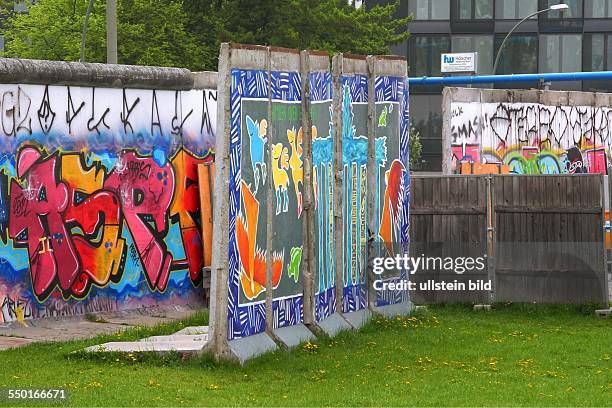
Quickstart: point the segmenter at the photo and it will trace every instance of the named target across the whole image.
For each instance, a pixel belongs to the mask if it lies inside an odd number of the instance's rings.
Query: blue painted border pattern
[[[331,101],[332,99],[332,76],[330,72],[324,71],[319,71],[315,72],[310,72],[310,99],[312,102]],[[331,121],[331,114],[330,119]]]
[[[271,90],[271,97],[273,101],[280,101],[301,102],[301,79],[299,73],[293,72],[271,71],[271,82],[270,86]]]
[[[409,151],[409,90],[407,78],[397,77],[381,76],[375,78],[375,102],[399,102],[401,115],[400,118],[400,127],[399,144],[400,160],[406,169],[403,182],[405,187],[404,192],[402,211],[400,222],[400,240],[402,244],[404,253],[408,253],[409,243],[409,212],[410,190]],[[409,300],[409,296],[407,291],[387,291],[383,292],[377,291],[377,295],[376,304],[378,307],[405,302]],[[391,279],[391,281],[398,281],[410,278],[405,270],[400,270],[399,278]]]
[[[230,100],[231,118],[230,140],[229,233],[229,263],[228,286],[228,340],[250,336],[264,331],[266,324],[265,302],[243,306],[239,306],[239,257],[236,239],[236,218],[240,211],[241,151],[241,98],[258,98],[268,100],[268,72],[260,70],[246,70],[232,69],[231,74]]]
[[[354,103],[368,103],[368,76],[363,74],[355,74],[351,75],[342,75],[340,79],[342,86],[348,84],[350,89],[351,97],[351,101]]]

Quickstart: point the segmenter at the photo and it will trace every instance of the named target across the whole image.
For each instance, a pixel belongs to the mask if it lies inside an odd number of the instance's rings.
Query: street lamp
[[[537,11],[526,17],[516,24],[504,39],[497,53],[494,65],[492,74],[496,75],[497,68],[498,66],[501,53],[507,40],[520,25],[529,19],[535,16],[545,12],[559,10],[566,10],[570,7],[566,4],[562,3],[560,4],[553,5],[546,9]]]

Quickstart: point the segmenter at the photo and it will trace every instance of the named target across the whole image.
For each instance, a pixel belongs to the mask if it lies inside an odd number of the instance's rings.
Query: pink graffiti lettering
[[[172,262],[172,257],[162,240],[168,227],[167,212],[171,202],[174,189],[174,172],[169,162],[161,167],[151,158],[138,157],[134,152],[128,152],[123,156],[126,163],[126,170],[119,172],[115,171],[104,181],[104,188],[115,192],[121,199],[121,204],[124,216],[134,240],[144,266],[146,276],[151,286],[163,291],[167,284]]]
[[[43,160],[36,149],[29,147],[22,150],[19,154],[18,176],[28,181],[25,188],[13,179],[11,183],[11,211],[9,217],[9,234],[18,243],[27,244],[30,261],[30,267],[33,286],[36,295],[44,298],[53,289],[56,278],[62,291],[68,291],[75,281],[79,271],[79,265],[75,248],[69,237],[61,215],[68,205],[68,189],[65,183],[57,181],[55,175],[58,158],[57,154]],[[52,237],[49,250],[44,250],[44,238]],[[21,163],[21,157],[27,158]]]

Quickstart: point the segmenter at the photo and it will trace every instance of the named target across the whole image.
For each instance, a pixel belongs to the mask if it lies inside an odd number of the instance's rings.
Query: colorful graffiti
[[[303,319],[302,227],[304,158],[301,107],[301,77],[294,72],[231,69],[230,188],[228,318],[228,340],[243,338],[263,332],[266,326],[266,266],[272,270],[272,328],[299,324]],[[376,184],[376,231],[369,231],[367,221],[367,159],[368,77],[364,75],[341,76],[342,146],[342,168],[343,225],[334,225],[334,129],[332,123],[332,80],[329,72],[314,72],[309,74],[312,145],[312,181],[314,192],[314,256],[315,320],[320,321],[336,312],[336,255],[343,256],[341,310],[346,313],[365,308],[367,304],[366,270],[367,266],[367,243],[370,238],[390,245],[390,252],[396,253],[408,243],[408,199],[409,191],[408,156],[408,91],[405,79],[386,77],[376,81],[381,113],[377,113],[379,129],[375,138]],[[268,162],[272,185],[270,189],[257,188],[261,179],[261,163]],[[343,247],[336,247],[334,240],[335,227],[343,230]],[[396,295],[384,296],[380,305],[399,302]],[[266,131],[262,130],[261,123],[266,123]],[[273,236],[268,236],[270,225]]]
[[[366,204],[367,194],[367,106],[368,96],[367,92],[368,82],[367,76],[363,75],[341,76],[342,90],[342,138],[343,168],[343,217],[344,221],[343,230],[343,285],[342,312],[347,313],[367,307],[366,269],[366,244],[368,238],[366,220],[367,208]]]
[[[266,290],[266,251],[256,244],[260,205],[254,194],[249,188],[243,180],[241,190],[242,201],[241,205],[242,211],[238,217],[236,229],[238,249],[240,255],[241,265],[241,273],[240,278],[244,295],[250,300],[254,299],[260,294]],[[272,283],[273,287],[277,287],[280,281],[282,273],[284,257],[284,253],[275,252],[272,256]]]
[[[317,271],[314,275],[315,279],[315,321],[320,321],[332,315],[336,310],[336,269],[335,265],[336,257],[334,241],[334,228],[333,205],[334,189],[333,164],[334,152],[332,114],[332,80],[329,72],[315,72],[310,74],[311,102],[311,111],[313,127],[312,132],[312,167],[313,187],[315,203],[315,254]],[[328,129],[325,132],[317,130]]]
[[[228,339],[250,336],[263,331],[266,326],[265,307],[264,303],[266,291],[266,270],[268,259],[272,262],[272,307],[274,328],[297,324],[303,320],[301,271],[302,245],[302,227],[301,222],[303,180],[300,76],[293,72],[272,72],[269,76],[266,71],[232,70],[231,114],[233,126],[231,131],[230,204],[230,256],[228,306]],[[268,190],[258,188],[260,180],[263,186],[267,170],[271,173],[273,200],[268,202]],[[271,238],[271,253],[266,249],[268,241],[267,223],[274,225],[274,232]],[[273,206],[272,219],[267,218],[268,205]],[[268,126],[276,130],[268,135]],[[268,98],[268,83],[272,94]],[[272,117],[268,116],[271,102]]]
[[[302,144],[303,136],[302,128],[300,128],[296,135],[295,127],[290,130],[287,130],[287,135],[288,141],[291,146],[291,156],[288,163],[291,169],[291,173],[296,197],[298,212],[298,218],[300,218],[303,208],[302,193],[300,189],[300,185],[303,184],[303,166],[301,157],[303,152]],[[312,131],[316,131],[314,127]]]
[[[287,147],[284,147],[282,143],[273,144],[272,157],[272,162],[273,184],[276,196],[276,216],[282,212],[287,212],[289,200],[288,196],[289,178],[287,171],[289,168],[289,159]]]
[[[343,81],[342,114],[342,142],[344,173],[343,178],[343,185],[344,245],[343,254],[344,258],[343,285],[343,309],[345,313],[365,308],[367,299],[366,288],[366,276],[367,258],[366,248],[369,237],[367,222],[367,148],[368,144],[367,133],[367,102],[368,98],[367,89],[367,77],[362,75],[355,75],[342,77]],[[385,167],[388,159],[387,134],[375,138],[376,179],[378,180],[375,193],[377,198],[376,225],[380,225],[380,169]],[[382,127],[387,126],[387,117],[393,105],[383,108],[378,124]]]
[[[496,164],[507,166],[511,174],[544,174],[607,173],[612,135],[612,109],[583,106],[548,106],[540,104],[518,103],[452,103],[451,132],[451,171],[460,172],[461,163]]]
[[[6,300],[2,316],[4,321],[35,317],[124,309],[168,303],[198,302],[203,263],[198,190],[197,164],[213,161],[215,96],[215,91],[189,91],[185,92],[42,86],[5,86],[4,125],[8,125],[9,106],[20,106],[19,122],[3,127],[4,135],[0,134],[0,297]],[[108,103],[117,100],[124,102],[118,106]],[[34,112],[35,101],[40,101],[40,108]]]
[[[259,124],[251,119],[251,117],[247,115],[246,119],[247,123],[247,128],[250,140],[250,147],[252,168],[255,180],[254,184],[255,186],[255,193],[257,193],[260,179],[265,186],[266,174],[267,174],[266,163],[264,159],[265,146],[267,142],[267,120],[263,119]]]
[[[408,171],[409,156],[408,141],[409,115],[408,108],[408,85],[405,78],[400,77],[380,76],[375,78],[375,92],[376,114],[379,119],[375,132],[377,140],[383,139],[387,140],[385,160],[378,159],[377,153],[375,205],[375,236],[372,256],[385,256],[392,257],[402,254],[407,253],[409,241],[408,231],[409,223],[410,175]],[[404,302],[408,300],[408,295],[406,291],[381,290],[376,292],[376,305],[380,307]],[[407,278],[407,272],[403,270],[389,271],[380,277],[389,282],[402,280]]]

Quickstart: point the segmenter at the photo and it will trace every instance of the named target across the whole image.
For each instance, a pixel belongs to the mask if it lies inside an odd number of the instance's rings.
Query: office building
[[[413,19],[408,26],[411,36],[406,42],[393,47],[393,52],[407,57],[410,68],[410,76],[440,76],[441,54],[451,52],[478,52],[479,74],[491,74],[496,54],[504,38],[514,25],[526,16],[555,4],[564,3],[570,7],[566,12],[551,11],[532,18],[521,25],[508,41],[502,52],[497,74],[510,74],[612,70],[612,0],[401,0],[398,17],[413,15]],[[440,171],[442,146],[441,87],[415,87],[411,89],[411,111],[412,123],[420,131],[423,148],[421,171]],[[553,83],[550,89],[596,91],[612,91],[612,83],[597,81]],[[538,88],[542,84],[534,83],[498,84],[495,88]],[[366,7],[391,3],[393,0],[366,0]]]

